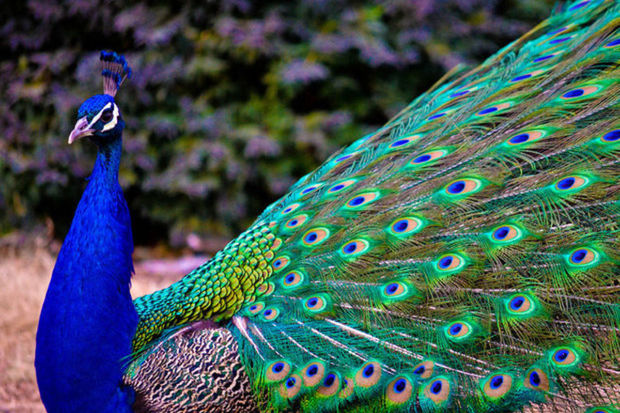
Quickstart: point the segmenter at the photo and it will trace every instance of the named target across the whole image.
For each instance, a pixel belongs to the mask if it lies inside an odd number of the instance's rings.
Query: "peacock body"
[[[514,411],[547,404],[558,411],[618,412],[620,381],[619,187],[620,5],[617,1],[575,1],[473,70],[455,69],[378,131],[359,140],[330,157],[320,168],[299,180],[284,197],[267,208],[257,221],[211,260],[165,290],[135,300],[140,320],[133,346],[140,354],[126,373],[126,381],[138,390],[139,403],[154,411],[230,411],[230,402],[250,395],[255,402],[239,405],[237,411],[451,411],[484,412]],[[232,336],[236,344],[213,345],[194,358],[181,349],[188,343],[229,341]],[[190,372],[191,386],[175,384]],[[192,322],[205,319],[219,324],[192,326]]]
[[[132,259],[133,245],[129,211],[118,181],[118,173],[121,154],[123,121],[113,97],[122,80],[121,75],[130,73],[125,60],[114,54],[103,53],[104,67],[104,94],[94,96],[85,101],[78,110],[78,120],[68,142],[87,137],[97,145],[98,153],[94,168],[56,262],[40,316],[36,339],[35,367],[41,398],[48,412],[129,412],[134,399],[134,390],[122,385],[122,377],[127,358],[132,351],[131,342],[136,330],[137,316],[130,293],[130,280],[133,269]]]
[[[620,307],[619,234],[620,72],[620,3],[612,0],[579,0],[573,2],[473,70],[455,69],[381,128],[330,157],[320,168],[299,180],[284,197],[268,207],[253,225],[214,257],[170,287],[134,301],[139,319],[133,342],[134,356],[123,379],[137,393],[133,411],[210,411],[505,412],[532,409],[568,412],[617,412],[620,407]]]

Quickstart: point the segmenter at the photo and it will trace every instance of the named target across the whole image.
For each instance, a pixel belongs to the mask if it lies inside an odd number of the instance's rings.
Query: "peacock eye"
[[[100,120],[101,118],[102,122],[107,123],[111,121],[113,117],[113,113],[112,109],[107,109],[103,111]]]

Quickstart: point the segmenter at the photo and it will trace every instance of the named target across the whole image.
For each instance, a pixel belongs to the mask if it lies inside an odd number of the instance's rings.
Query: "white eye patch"
[[[110,130],[114,128],[118,122],[119,110],[116,104],[110,101],[91,121],[88,126],[88,129],[92,129],[92,127],[101,117],[106,110],[113,108],[113,116],[111,120],[103,126],[102,132]]]

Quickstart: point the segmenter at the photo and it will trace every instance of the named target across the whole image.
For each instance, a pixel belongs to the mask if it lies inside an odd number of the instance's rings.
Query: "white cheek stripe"
[[[93,125],[97,122],[102,115],[103,111],[104,111],[109,108],[110,108],[113,103],[111,102],[110,102],[102,109],[101,109],[99,113],[92,119],[87,128],[90,129],[92,129]]]
[[[102,130],[104,132],[111,129],[115,127],[118,121],[119,113],[118,107],[114,103],[113,116],[112,120],[105,125]]]
[[[111,121],[104,125],[102,132],[107,131],[115,127],[118,122],[119,112],[117,105],[112,102],[109,102],[91,121],[86,129],[93,129],[93,125],[99,120],[105,110],[109,109],[113,107],[113,117]]]

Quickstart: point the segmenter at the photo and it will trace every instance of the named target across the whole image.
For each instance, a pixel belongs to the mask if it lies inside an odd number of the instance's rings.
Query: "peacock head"
[[[116,53],[102,51],[100,57],[103,64],[102,76],[104,93],[92,96],[83,103],[78,110],[78,119],[69,137],[68,142],[70,144],[83,137],[88,137],[99,145],[108,143],[120,138],[121,132],[125,125],[114,97],[124,80],[131,76],[131,69],[123,56]]]

